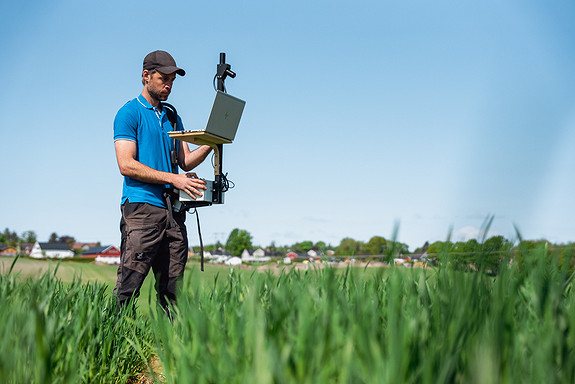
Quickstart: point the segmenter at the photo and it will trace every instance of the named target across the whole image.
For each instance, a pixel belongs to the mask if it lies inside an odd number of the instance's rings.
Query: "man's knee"
[[[119,281],[118,281],[114,290],[114,294],[116,295],[118,303],[123,303],[139,297],[141,287],[146,276],[146,275],[139,272],[122,266],[121,277]]]

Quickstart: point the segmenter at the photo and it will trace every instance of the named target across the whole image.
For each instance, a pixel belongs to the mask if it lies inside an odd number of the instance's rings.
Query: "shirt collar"
[[[154,108],[145,98],[141,93],[137,98],[138,102],[143,106],[148,109],[149,109],[153,110]]]

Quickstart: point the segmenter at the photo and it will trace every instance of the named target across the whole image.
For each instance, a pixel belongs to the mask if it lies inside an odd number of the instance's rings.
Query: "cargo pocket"
[[[150,225],[137,228],[128,228],[126,246],[126,254],[127,256],[124,261],[124,267],[131,269],[146,275],[150,268],[153,259],[158,251],[161,238],[158,225]]]

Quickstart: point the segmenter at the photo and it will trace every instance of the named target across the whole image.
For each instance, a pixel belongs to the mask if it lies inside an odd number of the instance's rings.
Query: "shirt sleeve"
[[[114,120],[114,141],[121,139],[125,139],[133,141],[138,143],[137,135],[137,131],[138,121],[137,112],[133,108],[129,108],[129,104],[125,104],[118,112]]]

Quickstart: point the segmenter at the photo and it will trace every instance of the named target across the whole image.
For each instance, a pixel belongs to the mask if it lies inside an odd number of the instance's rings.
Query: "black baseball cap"
[[[181,76],[185,76],[185,71],[182,69],[177,67],[176,63],[172,56],[167,52],[159,50],[150,53],[144,58],[143,65],[143,70],[152,70],[154,69],[163,74],[167,74],[176,73]]]

